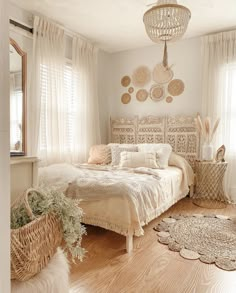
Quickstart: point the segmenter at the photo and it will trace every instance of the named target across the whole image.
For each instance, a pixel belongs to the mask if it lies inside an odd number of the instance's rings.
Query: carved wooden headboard
[[[165,118],[161,117],[151,116],[146,116],[148,117],[141,118],[137,118],[137,132],[136,136],[137,138],[136,143],[164,143],[165,139]]]
[[[111,119],[111,142],[116,143],[131,143],[135,144],[144,143],[169,143],[172,147],[173,151],[187,159],[193,168],[194,166],[194,160],[199,158],[199,145],[200,147],[199,135],[196,129],[194,121],[194,116],[185,116],[179,115],[177,116],[167,116],[163,117],[155,116],[148,116],[141,118],[137,116],[131,119],[125,118],[115,119]]]
[[[135,117],[130,119],[126,118],[122,118],[113,120],[114,119],[110,119],[111,125],[111,142],[116,143],[127,143],[136,144],[136,135],[137,129],[136,131],[137,125],[137,117]]]

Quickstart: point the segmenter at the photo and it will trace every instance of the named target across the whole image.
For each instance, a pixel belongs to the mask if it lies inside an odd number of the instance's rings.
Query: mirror
[[[26,85],[27,55],[19,46],[13,39],[10,39],[9,49],[10,63],[10,152],[11,156],[17,156],[26,154]]]

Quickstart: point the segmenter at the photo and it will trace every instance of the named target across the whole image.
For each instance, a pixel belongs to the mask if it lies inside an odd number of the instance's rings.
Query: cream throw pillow
[[[111,149],[109,146],[101,144],[102,145],[95,145],[90,148],[88,163],[91,164],[107,164],[111,163]]]
[[[129,152],[125,151],[120,153],[120,167],[127,167],[131,168],[144,167],[156,169],[159,168],[158,163],[157,165],[156,153],[154,152],[146,152],[148,153],[142,152]]]
[[[111,148],[111,152],[112,160],[111,165],[114,166],[118,166],[120,162],[120,156],[121,152],[125,151],[132,152],[138,152],[138,147],[134,145],[126,146],[125,146],[122,144],[118,145],[112,145]]]
[[[157,162],[160,166],[160,168],[164,169],[168,167],[168,163],[172,150],[172,148],[170,144],[163,144],[159,143],[161,144],[138,144],[138,148],[139,152],[155,152],[157,155]]]

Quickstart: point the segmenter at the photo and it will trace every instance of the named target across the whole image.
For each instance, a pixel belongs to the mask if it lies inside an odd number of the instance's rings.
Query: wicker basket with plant
[[[12,207],[11,212],[11,279],[15,279],[23,281],[29,279],[41,271],[48,263],[56,251],[58,246],[60,246],[63,238],[65,245],[65,250],[71,254],[73,261],[77,258],[81,260],[85,251],[81,246],[82,236],[85,232],[85,228],[81,224],[82,211],[78,206],[78,201],[68,198],[61,192],[50,189],[28,189],[25,193],[23,197],[18,200]]]

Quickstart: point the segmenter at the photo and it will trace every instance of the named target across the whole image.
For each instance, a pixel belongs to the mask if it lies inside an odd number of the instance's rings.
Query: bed
[[[133,245],[133,236],[139,236],[143,235],[143,226],[147,224],[189,193],[189,188],[193,183],[193,171],[190,165],[194,166],[194,161],[198,156],[199,138],[195,128],[193,117],[189,116],[167,117],[159,117],[150,116],[142,118],[135,117],[131,119],[124,118],[111,120],[111,142],[121,144],[170,143],[174,152],[171,155],[168,168],[164,169],[136,168],[127,168],[116,166],[106,166],[82,164],[78,165],[59,164],[41,168],[39,174],[40,185],[52,186],[63,191],[69,196],[73,198],[78,198],[81,200],[80,205],[84,212],[83,223],[102,227],[126,236],[126,248],[128,252],[132,251]]]

